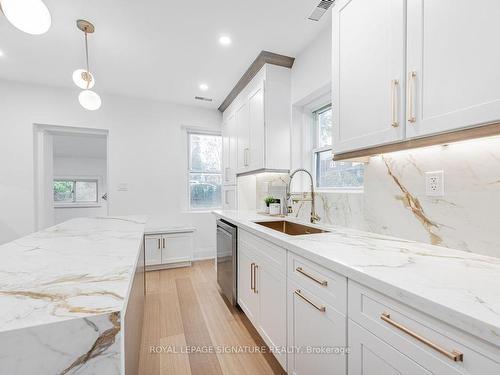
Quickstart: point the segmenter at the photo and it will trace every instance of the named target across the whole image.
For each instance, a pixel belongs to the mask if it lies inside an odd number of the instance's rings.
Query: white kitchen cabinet
[[[170,230],[163,233],[157,231],[147,232],[144,237],[145,249],[145,263],[148,270],[184,266],[190,265],[193,259],[194,252],[193,235],[194,229],[185,229],[178,232]]]
[[[286,250],[242,230],[238,230],[238,303],[266,343],[270,347],[285,348],[287,343],[286,334],[286,274],[282,266],[286,267]],[[287,362],[286,351],[273,353],[283,368],[287,369]]]
[[[222,191],[222,198],[223,200],[222,205],[224,210],[233,210],[237,209],[237,187],[234,185],[230,186],[223,186]]]
[[[338,0],[333,9],[333,39],[332,43],[333,87],[333,152],[338,154],[474,127],[500,121],[500,50],[495,48],[500,32],[500,8],[495,0],[480,0],[473,2],[465,0]]]
[[[299,348],[299,350],[290,352],[288,359],[288,373],[294,375],[345,375],[347,370],[347,353],[324,353],[320,350],[327,348],[333,350],[337,348],[341,350],[346,348],[346,316],[327,303],[321,298],[288,279],[288,348]]]
[[[223,122],[230,127],[230,119],[234,116],[234,126],[236,130],[237,142],[236,173],[239,174],[262,170],[290,170],[290,133],[291,113],[290,90],[290,69],[266,63],[262,68],[233,101],[223,114]],[[228,156],[224,155],[224,160]]]
[[[402,140],[404,136],[404,102],[405,54],[404,50],[405,38],[405,0],[338,0],[333,9],[333,130],[333,152],[339,153]]]
[[[235,114],[230,115],[226,121],[223,125],[223,155],[224,177],[224,185],[236,185],[237,155],[237,137],[236,118]]]
[[[407,73],[409,82],[408,119],[414,117],[414,122],[407,121],[407,137],[412,138],[477,125],[500,121],[500,49],[496,48],[500,31],[500,6],[496,0],[478,0],[473,2],[465,0],[443,0],[437,1],[415,0],[407,0],[408,5],[407,36]],[[416,73],[411,77],[412,72]]]
[[[365,329],[350,320],[349,321],[348,328],[349,344],[351,349],[348,361],[349,375],[427,375],[433,374],[409,358]]]
[[[162,235],[146,235],[144,240],[145,244],[145,262],[146,266],[160,265],[162,261],[161,253],[162,251]]]

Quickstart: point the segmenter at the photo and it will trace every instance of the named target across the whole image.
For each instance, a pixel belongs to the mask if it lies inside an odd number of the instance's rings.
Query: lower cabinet
[[[350,375],[422,375],[431,373],[409,358],[365,329],[350,320],[348,326],[348,333],[350,349],[349,359],[348,363]]]
[[[338,311],[316,295],[311,293],[289,279],[288,284],[288,345],[289,349],[288,362],[288,373],[294,375],[345,375],[347,370],[346,337],[346,316]]]
[[[238,303],[268,346],[273,350],[275,356],[282,367],[286,370],[287,366],[286,349],[286,275],[284,271],[275,266],[276,258],[271,259],[266,251],[271,250],[273,255],[283,259],[282,264],[286,265],[286,250],[241,230],[238,233]]]
[[[189,265],[193,259],[194,248],[193,243],[193,232],[191,232],[165,233],[146,234],[144,238],[145,246],[145,263],[147,268],[150,269],[169,268],[167,267]]]

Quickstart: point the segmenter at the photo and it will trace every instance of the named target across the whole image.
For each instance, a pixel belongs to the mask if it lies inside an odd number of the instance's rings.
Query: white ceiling
[[[0,12],[0,50],[5,53],[0,59],[0,78],[17,81],[69,87],[78,90],[71,80],[73,70],[84,67],[84,45],[82,32],[76,29],[75,22],[78,18],[88,19],[96,25],[96,33],[89,36],[91,68],[96,79],[95,91],[217,108],[260,51],[265,50],[295,57],[331,20],[331,11],[318,23],[306,19],[320,0],[150,0],[146,1],[128,0],[44,0],[52,15],[52,27],[46,34],[39,36],[29,35],[15,29]],[[230,35],[233,41],[232,46],[224,47],[218,44],[218,37],[222,34]],[[194,100],[194,95],[200,95],[214,98],[213,103],[204,103]],[[197,87],[202,81],[210,86],[209,91],[201,92]]]
[[[107,157],[107,140],[105,136],[77,135],[53,135],[53,153],[54,157],[86,158],[97,158],[102,159]]]

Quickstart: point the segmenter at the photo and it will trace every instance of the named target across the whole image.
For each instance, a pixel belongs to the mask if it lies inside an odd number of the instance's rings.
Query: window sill
[[[89,204],[83,203],[70,203],[68,204],[56,204],[55,203],[54,208],[58,209],[61,208],[97,208],[102,207],[102,204],[97,204],[87,203]]]

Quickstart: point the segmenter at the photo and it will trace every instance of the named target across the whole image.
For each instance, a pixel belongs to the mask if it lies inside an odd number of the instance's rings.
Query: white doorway
[[[78,217],[86,217],[107,216],[109,212],[108,197],[108,130],[79,128],[34,124],[34,157],[35,173],[34,177],[35,195],[35,220],[36,230],[44,229],[52,225]]]

